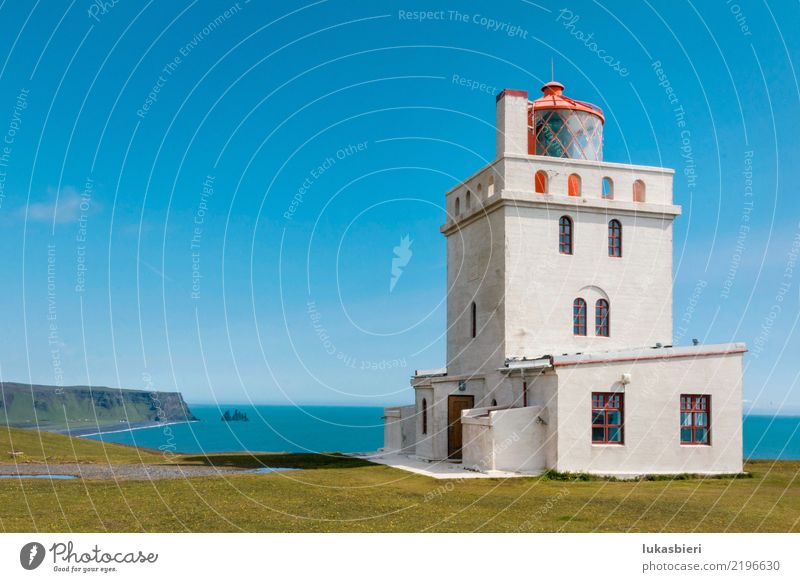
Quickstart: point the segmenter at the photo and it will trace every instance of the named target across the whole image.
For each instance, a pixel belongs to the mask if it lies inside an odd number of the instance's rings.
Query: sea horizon
[[[125,430],[115,426],[109,431],[78,435],[87,438],[177,453],[273,452],[354,453],[372,452],[383,446],[383,406],[305,405],[256,405],[239,403],[203,405],[195,403],[189,406],[198,421],[170,421],[149,426],[135,426]],[[744,459],[789,460],[800,460],[800,415],[751,413],[743,415]],[[221,417],[226,409],[232,412],[237,409],[248,415],[248,421],[222,421]]]

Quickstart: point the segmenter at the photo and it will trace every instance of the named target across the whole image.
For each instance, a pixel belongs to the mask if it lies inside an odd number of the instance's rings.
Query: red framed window
[[[624,394],[616,393],[604,393],[594,392],[592,396],[592,442],[602,444],[623,444],[624,402]]]
[[[562,216],[559,220],[559,252],[563,254],[573,255],[573,224],[572,219],[568,216]]]
[[[633,202],[645,202],[645,183],[641,180],[636,180],[633,185]]]
[[[575,174],[571,174],[568,178],[568,196],[581,196],[581,179],[579,175]]]
[[[610,333],[610,310],[608,301],[604,299],[600,299],[596,301],[595,310],[595,332],[596,336],[605,337],[609,337]]]
[[[536,172],[535,177],[535,193],[546,194],[548,191],[548,177],[546,172],[542,170]]]
[[[622,257],[622,225],[618,220],[614,219],[608,223],[608,255],[612,257]]]
[[[710,417],[710,396],[706,395],[681,395],[680,400],[680,432],[681,444],[686,444],[709,445],[711,436]]]
[[[586,301],[582,298],[576,298],[573,303],[573,334],[579,336],[587,336],[587,327],[586,323],[587,309]]]

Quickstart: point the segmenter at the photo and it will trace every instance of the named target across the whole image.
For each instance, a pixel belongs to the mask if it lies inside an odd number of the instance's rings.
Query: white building
[[[742,471],[742,344],[672,346],[672,223],[682,210],[672,200],[673,169],[602,162],[602,110],[564,96],[562,84],[550,82],[543,87],[544,96],[531,102],[526,91],[506,90],[497,96],[497,159],[446,193],[447,220],[440,230],[447,238],[447,369],[417,371],[411,382],[416,394],[414,406],[386,408],[385,451],[398,451],[431,461],[450,460],[483,471],[539,472],[546,469],[619,475],[690,473],[736,473]]]

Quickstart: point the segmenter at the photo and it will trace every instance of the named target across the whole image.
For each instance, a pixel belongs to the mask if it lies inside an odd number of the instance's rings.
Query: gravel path
[[[82,464],[56,463],[52,464],[38,463],[24,463],[16,464],[0,463],[0,475],[12,476],[27,475],[68,475],[92,479],[144,480],[194,477],[203,476],[218,476],[253,473],[253,470],[204,466],[182,465],[128,464]]]

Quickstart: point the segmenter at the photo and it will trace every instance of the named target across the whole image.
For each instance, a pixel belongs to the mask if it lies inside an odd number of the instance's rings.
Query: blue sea
[[[247,451],[260,452],[372,452],[383,445],[383,407],[309,406],[300,407],[284,406],[212,405],[189,405],[191,411],[200,421],[185,423],[168,424],[152,427],[93,435],[86,437],[103,441],[185,453]],[[247,415],[248,421],[221,422],[221,416],[228,409],[232,415],[236,409]]]
[[[105,441],[184,453],[245,451],[272,452],[372,452],[383,445],[383,408],[375,407],[310,406],[303,407],[227,405],[189,405],[192,411],[199,421],[100,434],[86,437]],[[749,415],[744,418],[744,450],[746,458],[800,460],[800,417]],[[237,410],[247,414],[249,421],[222,422],[220,418],[224,410]]]

